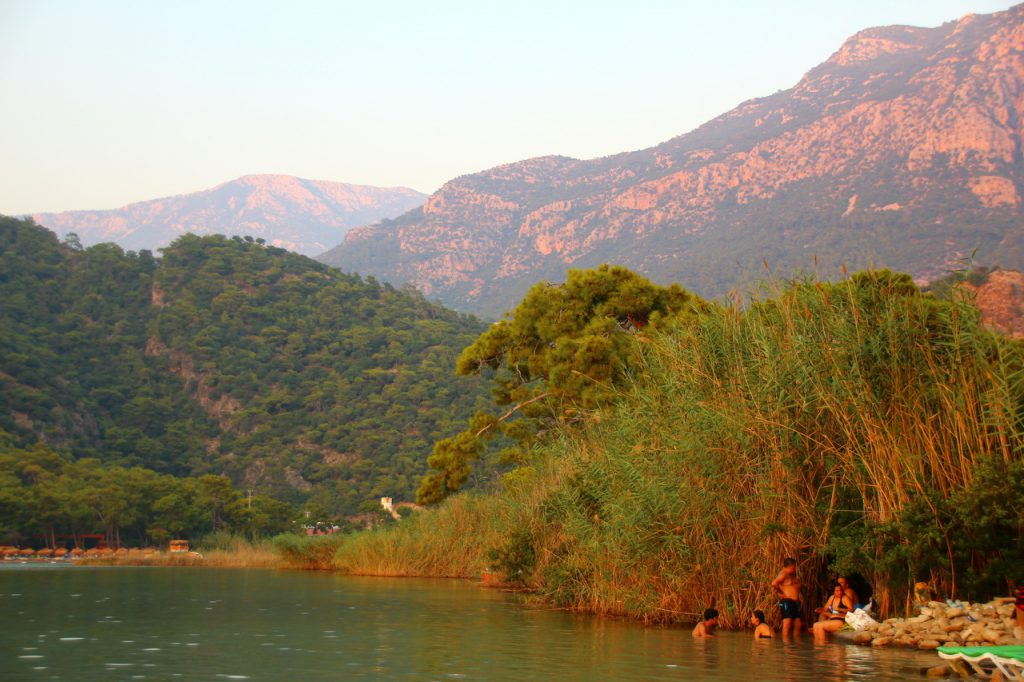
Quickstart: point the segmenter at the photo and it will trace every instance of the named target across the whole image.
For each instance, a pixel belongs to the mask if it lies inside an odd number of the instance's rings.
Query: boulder
[[[932,650],[936,649],[940,646],[940,642],[933,639],[926,639],[918,642],[918,649],[925,650]]]
[[[874,634],[870,632],[866,631],[860,631],[853,634],[852,640],[854,644],[862,645],[871,643],[875,638]]]
[[[879,647],[886,646],[894,642],[893,637],[883,636],[881,637],[877,637],[871,641],[871,645],[875,647]]]
[[[965,609],[961,607],[952,607],[945,612],[945,616],[951,619],[963,616],[967,613]]]

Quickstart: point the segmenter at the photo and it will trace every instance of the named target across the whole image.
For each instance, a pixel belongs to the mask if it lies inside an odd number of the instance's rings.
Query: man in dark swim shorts
[[[792,599],[782,598],[779,602],[779,607],[780,613],[783,619],[800,619],[800,603]]]
[[[782,634],[785,639],[793,632],[799,634],[801,630],[800,600],[800,592],[801,582],[797,575],[797,564],[795,559],[790,557],[784,560],[783,568],[771,584],[772,588],[780,599],[779,608],[782,619]]]

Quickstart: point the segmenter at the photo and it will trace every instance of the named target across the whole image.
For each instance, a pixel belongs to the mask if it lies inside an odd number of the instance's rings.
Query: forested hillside
[[[425,301],[419,294],[339,272],[304,257],[246,238],[184,236],[156,257],[148,251],[126,252],[109,243],[83,249],[73,236],[61,243],[51,232],[31,222],[0,217],[0,428],[6,448],[28,448],[39,442],[70,458],[95,457],[107,466],[137,466],[172,475],[225,474],[237,484],[277,498],[338,512],[354,512],[380,495],[411,499],[434,440],[456,433],[469,415],[485,403],[483,382],[454,376],[456,355],[485,329],[482,323]]]

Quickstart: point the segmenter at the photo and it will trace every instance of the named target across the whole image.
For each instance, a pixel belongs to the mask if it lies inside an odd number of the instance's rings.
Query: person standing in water
[[[800,594],[801,582],[797,574],[797,561],[791,557],[787,557],[783,563],[783,568],[771,584],[774,591],[779,598],[779,608],[782,619],[782,634],[785,639],[792,633],[800,634],[801,628],[800,603]]]

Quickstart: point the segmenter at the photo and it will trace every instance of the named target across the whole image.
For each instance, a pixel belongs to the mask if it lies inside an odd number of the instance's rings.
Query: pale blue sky
[[[826,59],[850,35],[866,27],[898,23],[932,27],[970,12],[988,13],[1012,6],[1007,0],[865,0],[829,3],[807,0],[694,2],[681,0],[462,2],[427,0],[404,2],[110,1],[0,0],[0,214],[117,207],[130,202],[199,190],[248,173],[281,173],[310,178],[386,186],[405,185],[428,193],[455,176],[538,155],[555,154],[589,158],[651,146],[689,130],[747,99],[791,87],[805,71]]]

